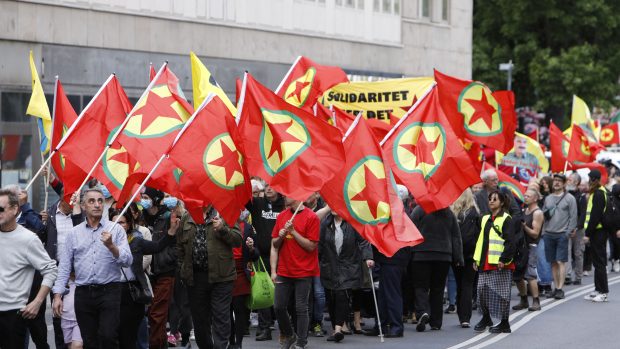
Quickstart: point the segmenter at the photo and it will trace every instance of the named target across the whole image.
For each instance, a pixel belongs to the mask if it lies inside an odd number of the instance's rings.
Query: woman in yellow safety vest
[[[491,213],[483,216],[481,223],[481,230],[476,245],[474,255],[474,268],[479,272],[477,291],[479,310],[483,316],[479,323],[474,328],[476,332],[481,332],[490,326],[490,333],[510,333],[511,329],[508,320],[509,314],[512,273],[515,268],[512,261],[515,251],[514,235],[515,228],[511,217],[507,212],[510,201],[506,194],[500,191],[492,191],[488,196]],[[498,324],[494,325],[491,316],[501,320]]]

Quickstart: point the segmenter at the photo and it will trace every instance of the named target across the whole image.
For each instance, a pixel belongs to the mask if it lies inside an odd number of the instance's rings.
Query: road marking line
[[[594,290],[594,286],[590,285],[588,288],[575,293],[570,296],[556,302],[540,310],[542,311],[533,312],[524,317],[519,321],[512,326],[511,325],[513,332],[517,330],[521,327],[528,323],[531,319],[537,316],[546,311],[571,300],[582,296]],[[469,349],[478,349],[486,347],[501,340],[510,334],[506,333],[502,333],[479,344]],[[616,277],[609,281],[608,280],[608,285],[612,285],[620,283],[620,277]]]
[[[466,341],[447,348],[448,349],[457,349],[464,348],[474,343],[478,342],[492,334],[488,330],[475,336]],[[555,303],[556,304],[562,303],[569,297],[574,294],[579,293],[585,294],[594,289],[593,283],[588,285],[584,285],[572,290],[566,292],[567,298]],[[555,307],[550,305],[549,307],[542,307],[541,311],[530,312],[526,309],[521,310],[514,313],[509,316],[509,321],[512,321],[524,314],[529,313],[526,317],[531,315],[535,315],[545,311],[545,309]],[[620,281],[620,276],[617,276],[608,280],[608,284],[614,284]],[[541,306],[546,305],[556,300],[552,298],[549,298],[541,301]],[[513,331],[519,328],[519,327],[514,326]],[[584,292],[584,290],[588,290],[588,292]]]

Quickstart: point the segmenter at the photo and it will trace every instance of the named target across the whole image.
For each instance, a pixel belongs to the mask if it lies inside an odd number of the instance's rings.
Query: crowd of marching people
[[[498,174],[491,168],[482,173],[480,183],[466,190],[450,207],[427,214],[402,186],[399,193],[406,211],[423,236],[424,242],[414,247],[406,247],[389,257],[382,254],[315,194],[303,202],[283,196],[257,178],[252,180],[253,198],[234,226],[227,225],[213,207],[203,207],[204,223],[194,222],[180,199],[152,188],[144,188],[140,201],[120,212],[107,189],[95,181],[71,197],[71,204],[60,199],[38,214],[30,205],[26,192],[15,186],[0,189],[0,251],[4,271],[0,277],[0,348],[27,348],[30,337],[37,348],[119,348],[159,348],[188,345],[192,339],[199,348],[241,348],[250,333],[251,312],[257,313],[255,341],[273,341],[282,348],[306,348],[309,336],[324,337],[327,342],[340,342],[350,335],[403,337],[405,324],[412,322],[417,331],[441,330],[444,314],[456,313],[461,327],[496,333],[511,333],[509,315],[511,310],[540,311],[542,297],[563,299],[565,285],[581,285],[583,277],[593,273],[595,291],[584,298],[592,302],[606,302],[608,295],[607,272],[620,272],[620,228],[617,224],[620,195],[620,172],[611,171],[607,189],[603,184],[600,170],[591,170],[584,178],[578,173],[557,173],[531,181],[522,200],[498,184]],[[51,302],[55,343],[47,343],[46,302]],[[519,295],[519,303],[510,306],[513,283]],[[52,179],[51,186],[63,197],[62,183]],[[374,325],[363,327],[363,318],[374,318]],[[259,280],[259,273],[269,276]],[[279,337],[272,333],[278,327]]]

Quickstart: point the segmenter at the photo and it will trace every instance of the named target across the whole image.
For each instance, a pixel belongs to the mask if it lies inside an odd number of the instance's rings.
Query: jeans
[[[136,346],[138,330],[145,314],[145,305],[133,301],[129,289],[128,283],[124,282],[122,287],[121,298],[119,338],[119,348],[128,349],[134,349]]]
[[[149,345],[148,326],[148,317],[144,316],[143,317],[140,324],[138,328],[138,331],[136,345],[136,349],[148,349]]]
[[[567,278],[571,278],[574,271],[574,281],[581,280],[583,275],[584,251],[585,247],[583,241],[584,233],[584,229],[577,229],[575,236],[571,238],[569,236],[569,261],[566,265],[566,272]]]
[[[606,294],[609,292],[608,285],[607,270],[606,272],[607,262],[606,245],[608,237],[608,233],[601,229],[597,229],[590,238],[590,243],[592,251],[592,261],[594,268],[594,279],[595,291]]]
[[[318,275],[313,278],[313,302],[312,323],[322,325],[322,324],[326,302],[325,290]]]
[[[19,309],[13,309],[15,310],[4,311],[0,311],[0,348],[4,349],[23,348],[24,342],[26,339],[26,322],[20,314],[18,313]]]
[[[448,271],[447,280],[447,284],[446,282],[447,287],[448,299],[450,305],[456,305],[457,293],[457,285],[453,268],[451,266]]]
[[[430,314],[430,322],[431,327],[441,328],[443,319],[443,292],[450,264],[449,262],[429,261],[419,262],[414,260],[413,265],[414,267],[413,276],[415,295],[416,317],[419,319],[425,313]]]
[[[308,311],[308,299],[312,281],[312,277],[296,278],[289,278],[278,275],[275,284],[275,295],[274,306],[276,315],[280,328],[281,335],[288,337],[293,336],[293,330],[287,309],[290,297],[294,294],[295,300],[295,305],[297,325],[297,345],[303,347],[307,344],[308,326],[309,322]]]
[[[163,348],[167,347],[166,323],[168,318],[169,303],[173,292],[175,276],[160,276],[152,279],[151,282],[153,290],[153,300],[150,306],[148,314],[149,322],[149,348]]]
[[[457,285],[457,312],[460,322],[470,322],[472,314],[472,298],[474,287],[474,281],[476,272],[473,268],[474,259],[466,259],[464,266],[453,266],[453,268]]]
[[[230,310],[232,299],[233,281],[214,283],[209,283],[208,278],[208,273],[194,269],[193,279],[194,285],[188,287],[188,294],[196,341],[199,348],[208,348],[223,349],[227,348],[231,330]]]
[[[540,285],[546,286],[550,286],[553,280],[551,268],[550,264],[547,260],[545,256],[545,240],[541,238],[538,244],[537,257],[538,255],[537,269],[538,277]]]
[[[75,312],[85,348],[95,348],[108,349],[119,348],[119,331],[121,299],[121,283],[111,283],[103,285],[77,286],[75,293]]]

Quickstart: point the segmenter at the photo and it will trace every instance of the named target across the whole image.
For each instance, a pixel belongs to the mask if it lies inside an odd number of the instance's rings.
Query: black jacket
[[[606,204],[606,200],[605,193],[598,188],[592,193],[592,206],[588,223],[585,232],[585,236],[590,237],[593,235],[597,228],[598,224],[602,222],[602,220]]]
[[[577,204],[578,219],[577,220],[577,228],[579,229],[583,229],[585,221],[585,218],[587,206],[587,200],[585,194],[584,194],[579,190],[573,190],[568,192],[574,197]]]
[[[502,237],[504,240],[504,249],[501,256],[499,260],[503,263],[508,263],[512,262],[515,255],[516,249],[516,244],[513,220],[511,217],[507,217],[502,227],[501,232]],[[489,240],[489,235],[493,225],[490,219],[485,226],[481,228],[481,234],[484,234],[483,239],[482,256],[480,262],[480,266],[484,265],[486,258],[488,250]]]
[[[364,278],[362,266],[363,261],[373,258],[372,250],[369,243],[360,236],[348,222],[342,221],[341,226],[343,233],[343,242],[340,254],[337,253],[335,243],[335,226],[333,214],[328,214],[321,223],[320,236],[318,248],[321,282],[326,289],[334,290],[357,289],[361,288],[363,283]]]
[[[47,251],[50,258],[57,260],[58,234],[56,224],[56,214],[58,207],[59,201],[57,201],[48,208],[48,218],[43,230],[40,232],[39,236],[44,243],[46,251]],[[73,226],[79,225],[85,220],[84,215],[82,213],[75,215],[71,215]]]
[[[174,276],[175,274],[177,263],[176,240],[172,243],[168,245],[158,253],[153,254],[151,265],[151,272],[155,277],[164,276]],[[159,210],[155,215],[151,215],[144,209],[143,214],[146,223],[152,234],[152,240],[157,242],[169,234],[167,232],[170,225],[170,212],[165,206],[161,206]]]
[[[463,256],[464,260],[469,260],[473,259],[473,255],[475,250],[475,246],[480,232],[480,215],[475,208],[472,208],[457,217],[463,248]]]
[[[256,244],[256,235],[253,228],[251,224],[245,222],[242,234],[243,235],[241,244],[242,248],[242,265],[247,266],[249,262],[257,262],[260,256],[260,251]],[[255,242],[253,251],[250,251],[246,244],[247,237],[251,237]],[[247,268],[244,269],[247,278],[250,279],[250,270]]]
[[[277,215],[285,209],[285,204],[284,199],[280,194],[276,201],[272,202],[263,197],[255,198],[245,206],[250,211],[252,219],[252,224],[256,231],[256,235],[255,244],[263,257],[265,263],[269,263],[268,259],[271,251],[272,235],[273,228],[275,225]]]
[[[133,259],[131,270],[135,276],[137,281],[143,289],[148,289],[148,284],[146,275],[143,269],[143,256],[158,253],[175,242],[175,237],[167,234],[158,240],[151,241],[145,240],[140,232],[135,229],[132,233],[133,237],[129,244]]]
[[[413,256],[413,261],[444,261],[456,263],[463,265],[463,250],[459,226],[456,218],[454,214],[448,207],[428,214],[425,213],[421,206],[417,206],[412,212],[411,219],[418,228],[424,238],[424,242],[412,248]]]

